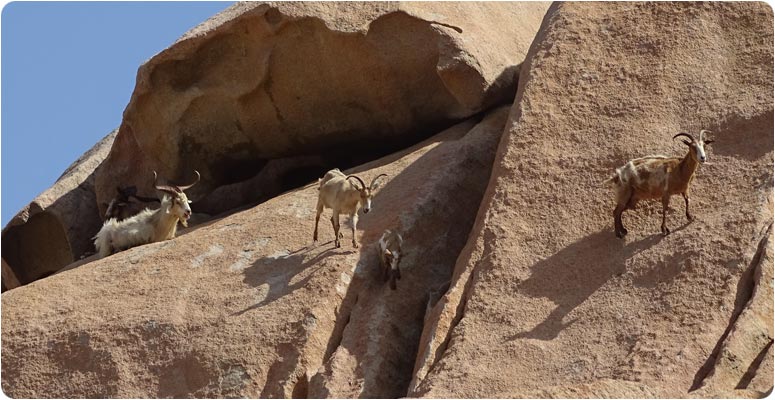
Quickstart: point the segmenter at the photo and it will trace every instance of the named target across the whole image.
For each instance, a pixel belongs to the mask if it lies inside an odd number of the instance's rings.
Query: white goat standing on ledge
[[[164,193],[161,202],[161,207],[155,210],[145,209],[135,216],[121,221],[111,218],[106,221],[101,229],[93,239],[100,258],[106,257],[114,252],[145,244],[167,240],[175,237],[178,221],[185,227],[191,215],[190,202],[183,191],[195,185],[200,179],[199,171],[194,171],[197,177],[194,183],[184,186],[157,186],[157,173],[154,170],[154,188]]]
[[[371,210],[371,202],[376,190],[382,185],[377,181],[382,177],[386,177],[386,174],[381,174],[374,178],[367,188],[362,179],[354,175],[347,176],[338,169],[334,169],[327,172],[320,181],[319,193],[313,238],[313,242],[317,244],[318,236],[318,226],[320,215],[325,207],[333,209],[333,214],[331,220],[335,235],[335,248],[341,247],[340,240],[343,236],[339,231],[340,226],[339,219],[339,214],[350,214],[353,234],[352,243],[354,247],[358,247],[355,236],[356,227],[358,219],[357,211],[359,203],[365,214]],[[349,179],[355,179],[360,185],[360,189],[353,181]]]

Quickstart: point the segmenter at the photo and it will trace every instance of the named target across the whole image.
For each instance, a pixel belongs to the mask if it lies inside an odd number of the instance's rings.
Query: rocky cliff
[[[22,277],[23,286],[2,293],[2,389],[11,397],[662,397],[761,397],[773,387],[773,10],[761,3],[627,3],[239,3],[205,22],[142,66],[121,127],[78,161],[48,193],[46,202],[38,199],[3,231],[3,260]],[[182,182],[196,168],[204,181],[191,193],[199,220],[173,240],[137,247],[98,261],[90,257],[61,269],[88,251],[81,230],[95,230],[118,181],[150,196],[150,170]],[[690,188],[694,222],[685,221],[683,199],[674,197],[668,215],[669,236],[660,235],[661,204],[647,201],[623,215],[630,235],[618,240],[613,232],[614,193],[600,183],[629,159],[649,154],[686,155],[686,147],[673,134],[712,130],[707,162],[700,167]],[[332,166],[370,179],[384,172],[389,177],[355,232],[361,247],[352,248],[346,222],[342,248],[334,249],[328,209],[320,220],[321,243],[312,245],[318,177]],[[395,292],[381,280],[376,244],[384,229],[399,229],[405,238],[402,277]],[[46,234],[52,243],[38,254],[18,250]],[[81,192],[80,218],[66,197]]]

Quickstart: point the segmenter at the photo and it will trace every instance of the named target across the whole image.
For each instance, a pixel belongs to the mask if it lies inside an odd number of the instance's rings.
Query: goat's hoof
[[[357,243],[353,242],[353,246],[354,248],[358,248],[359,246]]]
[[[343,233],[339,233],[338,236],[340,239],[343,238]]]
[[[620,230],[616,231],[616,235],[618,238],[622,238],[627,235],[628,231],[625,229]]]
[[[691,222],[693,222],[695,219],[696,218],[692,215],[688,214],[686,216],[688,221]]]
[[[667,236],[670,232],[670,231],[667,227],[663,227],[662,230],[662,234],[663,236]]]
[[[335,248],[340,248],[341,246],[340,242],[338,241],[336,241],[335,244]]]

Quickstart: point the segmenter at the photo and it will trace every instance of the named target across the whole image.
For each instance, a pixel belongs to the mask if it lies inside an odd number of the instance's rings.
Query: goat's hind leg
[[[313,243],[317,243],[318,239],[318,225],[321,213],[322,213],[323,209],[323,204],[319,201],[317,205],[317,212],[315,220],[315,227],[313,235]]]
[[[622,220],[622,214],[625,210],[633,208],[636,202],[634,199],[634,194],[632,189],[628,189],[625,193],[623,193],[617,198],[618,202],[613,214],[615,222],[615,233],[617,237],[622,238],[629,232],[624,228]]]
[[[664,236],[667,236],[670,232],[666,225],[666,217],[667,211],[669,207],[670,196],[671,195],[667,194],[663,196],[662,201],[663,208],[662,217],[661,231]]]

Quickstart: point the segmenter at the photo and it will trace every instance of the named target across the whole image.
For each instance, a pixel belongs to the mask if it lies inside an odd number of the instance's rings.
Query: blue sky
[[[3,227],[26,204],[51,185],[73,161],[120,124],[122,114],[134,88],[137,68],[155,54],[166,48],[188,30],[229,6],[232,2],[11,2],[4,6],[0,23],[0,170],[1,174],[0,205]]]

